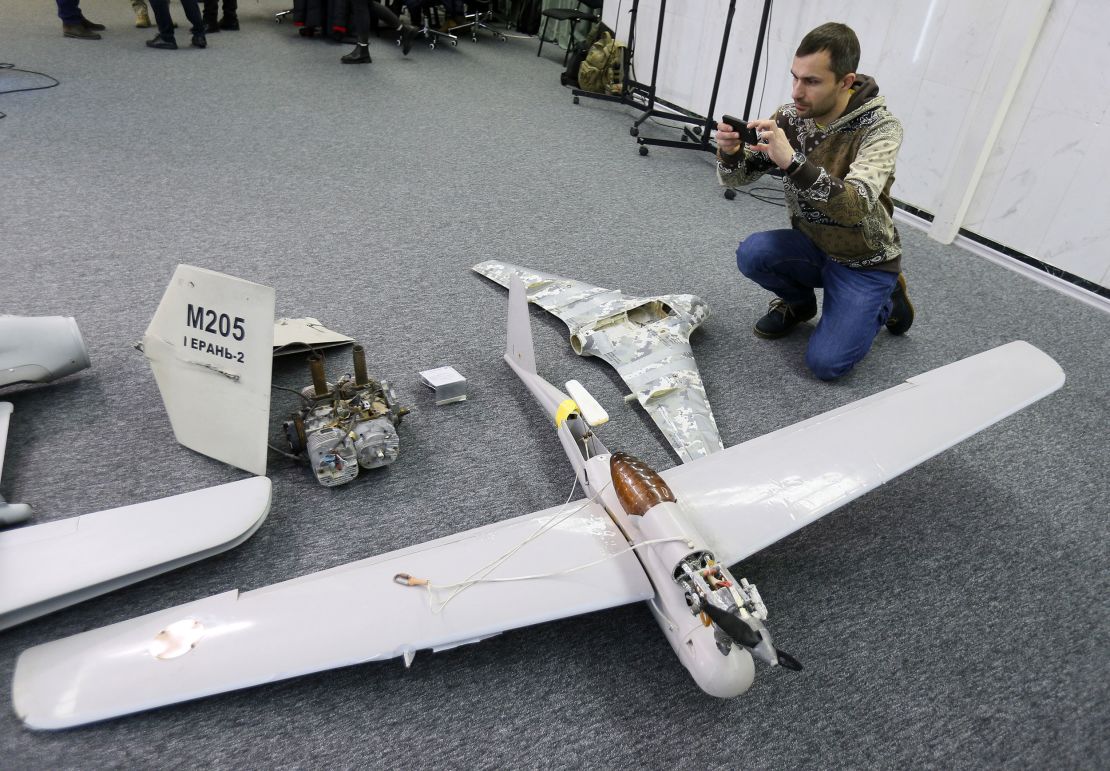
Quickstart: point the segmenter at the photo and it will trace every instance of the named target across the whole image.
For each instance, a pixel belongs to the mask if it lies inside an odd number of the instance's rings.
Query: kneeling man
[[[873,78],[856,72],[861,51],[854,30],[840,23],[827,23],[809,32],[800,43],[792,63],[792,102],[781,106],[770,119],[749,121],[748,127],[757,131],[759,142],[744,146],[739,133],[726,122],[717,124],[718,176],[723,185],[734,187],[751,183],[775,167],[780,168],[792,228],[753,233],[736,250],[740,272],[776,295],[767,313],[756,322],[754,332],[763,338],[778,338],[817,315],[815,288],[823,288],[822,315],[807,345],[806,364],[819,379],[832,380],[846,373],[865,356],[883,325],[894,335],[906,333],[914,319],[901,270],[901,246],[892,218],[891,188],[903,130],[899,121],[889,112]]]

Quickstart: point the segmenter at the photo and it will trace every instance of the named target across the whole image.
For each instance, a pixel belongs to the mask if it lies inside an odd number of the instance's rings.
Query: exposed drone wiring
[[[583,500],[582,504],[551,518],[529,536],[497,558],[472,573],[465,579],[457,583],[438,587],[427,580],[423,584],[427,589],[433,613],[439,614],[459,594],[472,586],[490,580],[486,578],[489,574],[526,546],[587,506],[593,500],[589,498]],[[437,605],[433,594],[434,588],[451,588],[455,588],[448,597]],[[578,479],[576,474],[569,496],[564,506],[568,504],[578,484]],[[610,481],[599,493],[609,486]]]
[[[413,577],[405,573],[395,575],[393,581],[408,586],[423,586],[427,592],[429,604],[433,613],[438,615],[455,597],[476,584],[531,580],[569,574],[607,561],[645,545],[671,541],[686,541],[679,537],[652,540],[630,545],[626,548],[591,562],[548,573],[498,578],[488,578],[489,574],[526,546],[584,508],[591,502],[598,502],[598,496],[613,484],[611,479],[601,488],[594,497],[583,500],[582,504],[553,517],[543,524],[533,533],[503,554],[472,573],[460,582],[448,584],[436,584],[429,580]],[[452,590],[449,596],[441,602],[437,602],[434,592]],[[564,506],[568,505],[578,485],[578,479],[576,474],[570,493]]]
[[[308,404],[308,406],[312,406],[313,402],[299,390],[278,385],[271,383],[271,388],[274,389],[290,392],[296,394]]]
[[[269,449],[285,457],[302,463],[305,459],[300,456],[287,452],[277,447],[270,443],[266,443]]]
[[[425,586],[430,596],[433,591],[456,588],[460,591],[465,588],[480,583],[490,583],[524,581],[570,574],[606,562],[619,556],[644,546],[661,543],[676,542],[682,542],[693,548],[693,544],[687,539],[679,536],[648,540],[633,544],[619,551],[611,553],[594,561],[577,565],[563,570],[544,573],[508,577],[468,580],[454,584],[435,584],[428,582],[419,585]],[[446,605],[448,601],[457,595],[458,591],[432,611],[439,613]]]

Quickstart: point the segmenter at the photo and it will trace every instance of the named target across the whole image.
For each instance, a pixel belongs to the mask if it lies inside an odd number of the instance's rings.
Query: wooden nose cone
[[[638,458],[622,452],[616,452],[611,457],[610,464],[614,490],[624,510],[630,515],[642,516],[657,504],[663,502],[675,502],[675,497],[660,475]]]

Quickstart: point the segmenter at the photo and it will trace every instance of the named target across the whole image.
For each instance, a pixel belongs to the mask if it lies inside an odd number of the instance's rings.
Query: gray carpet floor
[[[920,315],[908,336],[880,335],[865,362],[838,383],[819,383],[803,368],[806,329],[778,342],[760,341],[749,330],[769,298],[735,271],[733,250],[744,233],[785,225],[783,209],[743,196],[725,201],[706,154],[658,149],[642,158],[628,132],[634,110],[592,102],[575,105],[559,84],[560,52],[523,38],[414,49],[407,58],[388,40],[374,40],[372,66],[340,66],[345,47],[303,38],[271,19],[281,2],[242,3],[243,31],[212,35],[208,50],[148,51],[124,0],[85,0],[85,13],[110,26],[101,42],[64,40],[50,3],[0,0],[0,60],[59,78],[57,89],[0,96],[0,312],[76,316],[94,366],[55,385],[6,389],[0,396],[16,404],[2,484],[6,498],[31,503],[41,523],[244,478],[246,474],[176,445],[146,361],[134,350],[177,263],[190,263],[276,287],[278,316],[312,315],[366,344],[372,376],[391,379],[412,411],[401,427],[402,455],[395,465],[336,490],[318,487],[307,469],[272,454],[273,512],[256,535],[236,550],[0,633],[0,696],[7,700],[15,657],[30,646],[236,588],[244,591],[546,507],[566,499],[573,476],[545,419],[501,359],[506,292],[468,270],[478,260],[500,259],[635,293],[693,292],[707,300],[713,312],[693,345],[725,445],[735,444],[898,384],[906,378],[1014,339],[1026,339],[1056,358],[1069,378],[1060,391],[744,562],[736,570],[761,586],[778,644],[805,663],[805,672],[761,671],[750,693],[729,702],[703,695],[678,662],[643,604],[529,628],[440,654],[329,671],[62,732],[31,733],[9,709],[0,710],[0,765],[9,768],[629,767],[692,768],[1105,767],[1109,760],[1107,538],[1110,315],[904,226],[906,276]],[[678,461],[649,419],[619,401],[626,389],[607,366],[572,354],[563,324],[537,310],[532,313],[540,371],[552,381],[580,378],[614,415],[602,438],[662,469]],[[469,378],[469,401],[438,408],[416,373],[449,363]],[[293,388],[309,383],[303,358],[276,362],[273,382]],[[275,390],[271,411],[274,437],[296,399]],[[0,90],[37,85],[42,79],[0,68]],[[349,367],[343,352],[328,357],[333,377]],[[644,133],[674,137],[674,130],[649,122]]]

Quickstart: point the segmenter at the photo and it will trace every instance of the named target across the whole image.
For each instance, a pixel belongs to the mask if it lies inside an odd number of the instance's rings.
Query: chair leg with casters
[[[441,39],[445,39],[452,45],[457,46],[458,38],[449,32],[445,32],[440,29],[440,24],[438,14],[433,6],[424,8],[421,14],[422,26],[417,29],[416,34],[424,37],[428,42],[429,48],[434,50],[437,44]]]
[[[466,15],[464,18],[469,20],[472,41],[477,42],[478,38],[477,31],[480,29],[484,29],[490,32],[495,39],[506,41],[507,37],[501,32],[490,26],[487,22],[491,21],[493,17],[493,11],[490,3],[483,4],[475,4],[474,13]]]
[[[503,33],[491,27],[485,22],[493,18],[493,11],[488,2],[480,3],[473,3],[474,13],[463,13],[463,23],[451,28],[451,32],[455,34],[459,30],[471,30],[471,38],[474,42],[478,42],[478,29],[489,30],[497,40],[508,40]]]

